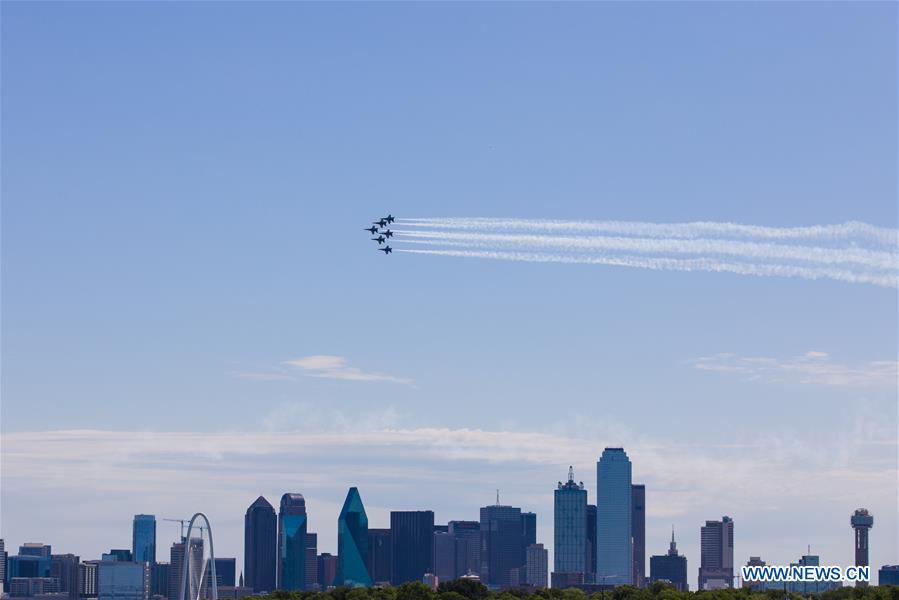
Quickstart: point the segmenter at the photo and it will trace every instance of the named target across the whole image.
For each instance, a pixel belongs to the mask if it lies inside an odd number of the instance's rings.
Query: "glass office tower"
[[[605,448],[597,465],[597,527],[596,544],[597,548],[596,583],[608,585],[633,584],[632,506],[632,465],[623,448]]]
[[[587,539],[587,493],[582,483],[576,483],[573,479],[573,469],[570,467],[567,483],[559,482],[554,494],[554,573],[587,573],[587,555],[586,551]]]
[[[348,492],[346,499],[338,519],[338,565],[334,585],[352,587],[367,587],[372,585],[372,581],[366,565],[366,561],[368,553],[368,522],[366,513],[357,488],[352,486]]]
[[[154,515],[139,514],[134,516],[133,521],[132,548],[132,554],[134,562],[146,562],[155,563],[156,557],[156,520]]]
[[[305,589],[306,574],[305,569],[307,518],[304,496],[297,493],[288,493],[283,495],[281,499],[278,520],[278,588],[289,591]]]

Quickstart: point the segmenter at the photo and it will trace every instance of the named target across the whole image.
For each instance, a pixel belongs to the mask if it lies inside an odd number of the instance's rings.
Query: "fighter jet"
[[[383,218],[376,221],[372,223],[382,228],[387,226],[388,222],[386,218]]]
[[[387,214],[389,215],[382,220],[384,220],[389,224],[394,222],[395,220],[395,218],[391,215],[393,214]]]
[[[394,234],[390,229],[387,229],[383,231],[378,232],[382,235],[386,236],[387,238],[391,238]]]
[[[378,248],[379,251],[381,251],[385,252],[385,256],[386,255],[392,252],[392,248],[389,245],[384,248]]]
[[[364,229],[364,230],[369,232],[373,235],[378,233],[378,227],[374,225],[372,227]]]
[[[385,242],[385,240],[384,236],[379,235],[377,238],[370,238],[374,241],[377,241],[379,246],[380,245]]]

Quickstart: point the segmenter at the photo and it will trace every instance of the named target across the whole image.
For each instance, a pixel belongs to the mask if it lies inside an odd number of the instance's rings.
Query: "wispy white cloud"
[[[899,283],[899,235],[896,230],[855,222],[833,225],[785,228],[706,222],[661,224],[636,222],[566,221],[479,218],[407,219],[400,222],[394,242],[399,252],[528,262],[611,265],[661,270],[727,272],[748,275],[826,279],[896,288]],[[434,249],[419,249],[429,245]]]
[[[826,352],[810,351],[802,355],[786,358],[779,358],[760,356],[741,356],[731,353],[721,353],[689,361],[698,370],[736,373],[748,379],[775,382],[855,387],[897,387],[899,375],[899,361],[872,361],[855,364],[847,364],[836,361]]]
[[[307,376],[343,380],[373,382],[390,382],[408,385],[412,385],[414,381],[410,379],[373,371],[366,371],[349,365],[345,357],[330,355],[311,355],[306,357],[285,361],[283,364],[298,370]]]

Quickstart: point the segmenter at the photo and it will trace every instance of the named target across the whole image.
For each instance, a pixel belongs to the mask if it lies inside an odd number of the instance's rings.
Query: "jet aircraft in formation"
[[[376,241],[379,247],[388,239],[394,236],[394,232],[390,230],[388,226],[396,220],[392,214],[388,214],[387,216],[373,222],[371,227],[363,229],[373,235],[377,235],[377,237],[372,237],[371,240]],[[378,250],[384,252],[386,256],[392,252],[392,248],[388,245],[383,248],[378,247]],[[379,231],[379,227],[383,229]]]

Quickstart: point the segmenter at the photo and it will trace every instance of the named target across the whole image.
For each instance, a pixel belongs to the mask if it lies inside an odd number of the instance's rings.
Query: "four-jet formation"
[[[372,226],[363,229],[373,235],[378,235],[369,239],[376,241],[379,246],[385,243],[389,238],[393,237],[394,232],[389,229],[389,225],[395,221],[395,217],[390,214],[376,221],[372,222]],[[377,250],[384,252],[386,256],[393,251],[389,244],[382,248],[380,247]]]

